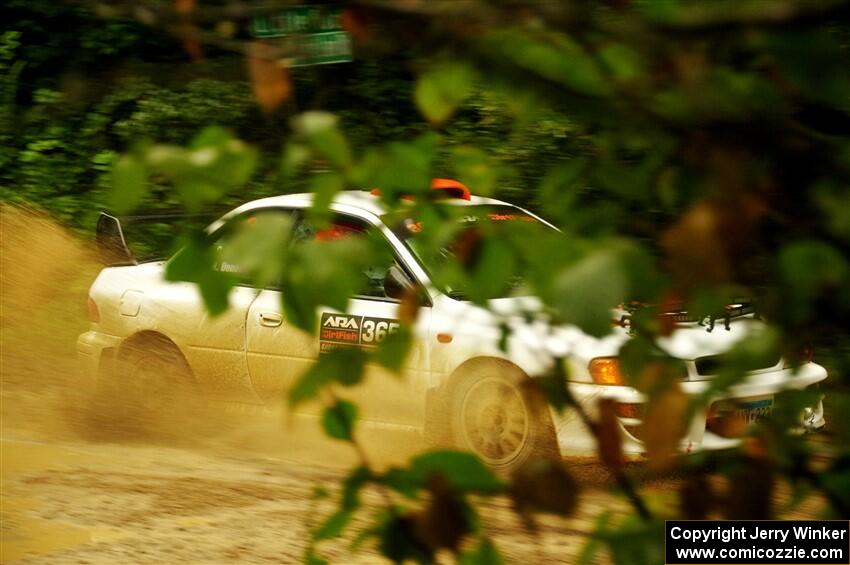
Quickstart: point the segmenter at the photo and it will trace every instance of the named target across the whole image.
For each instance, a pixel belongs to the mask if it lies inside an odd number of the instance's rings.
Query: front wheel
[[[548,408],[541,392],[529,379],[516,368],[498,365],[465,377],[452,394],[451,431],[454,444],[458,447],[475,453],[488,465],[498,470],[510,471],[520,466],[532,456],[551,458],[559,457],[557,443]]]

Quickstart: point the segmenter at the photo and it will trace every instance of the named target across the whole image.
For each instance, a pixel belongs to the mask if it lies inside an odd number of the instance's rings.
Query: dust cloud
[[[250,409],[237,405],[204,406],[193,413],[194,424],[187,426],[185,418],[158,417],[154,434],[121,421],[122,395],[111,395],[106,403],[95,403],[76,361],[76,338],[88,328],[86,307],[87,291],[100,269],[89,240],[64,228],[48,216],[35,210],[0,204],[0,456],[2,460],[2,517],[0,563],[155,563],[300,562],[309,525],[332,511],[332,501],[312,503],[313,491],[320,483],[333,489],[357,458],[350,446],[323,437],[315,421],[299,421],[283,414],[282,405]],[[392,441],[383,436],[379,441],[366,440],[370,455],[379,463],[400,462],[416,448],[407,437]],[[331,544],[325,553],[339,562],[375,562],[375,555],[352,556],[344,543]]]

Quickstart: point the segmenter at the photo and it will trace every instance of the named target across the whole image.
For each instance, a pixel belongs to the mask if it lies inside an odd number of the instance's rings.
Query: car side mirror
[[[402,270],[396,265],[392,265],[387,271],[384,278],[384,291],[387,297],[395,299],[400,299],[414,286],[412,282]]]

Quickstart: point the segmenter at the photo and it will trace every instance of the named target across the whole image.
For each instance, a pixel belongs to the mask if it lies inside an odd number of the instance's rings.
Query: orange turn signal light
[[[626,385],[625,380],[621,372],[617,358],[613,357],[599,357],[592,359],[589,363],[588,368],[592,378],[596,384],[607,385]]]

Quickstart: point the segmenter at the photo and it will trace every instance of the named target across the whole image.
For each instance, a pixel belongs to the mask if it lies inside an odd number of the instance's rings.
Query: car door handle
[[[264,326],[271,327],[277,327],[281,325],[282,321],[282,317],[280,313],[272,312],[263,312],[259,314],[260,324]]]

